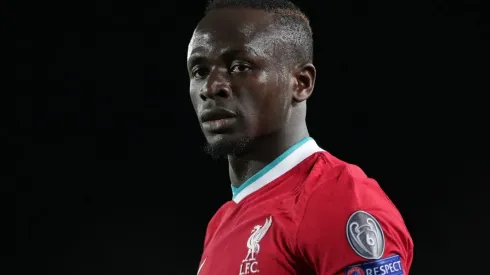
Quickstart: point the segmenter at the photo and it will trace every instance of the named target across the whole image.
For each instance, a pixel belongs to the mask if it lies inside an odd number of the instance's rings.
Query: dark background
[[[16,110],[7,131],[7,144],[13,165],[4,178],[15,182],[16,242],[16,274],[195,274],[200,258],[206,224],[218,207],[231,198],[226,162],[214,161],[201,152],[203,138],[189,99],[186,66],[187,44],[204,8],[204,1],[35,1],[4,2],[2,9],[7,22],[6,42],[14,45],[14,74],[15,100],[8,105]],[[487,107],[490,37],[489,6],[474,0],[456,1],[425,1],[408,3],[396,1],[311,1],[298,3],[311,18],[314,34],[318,77],[314,95],[309,102],[308,124],[311,134],[322,147],[343,160],[357,164],[370,176],[376,178],[404,216],[415,243],[415,257],[411,274],[484,274],[482,242],[487,236],[483,227],[485,194],[482,187],[489,179],[485,150],[487,121],[484,116]]]

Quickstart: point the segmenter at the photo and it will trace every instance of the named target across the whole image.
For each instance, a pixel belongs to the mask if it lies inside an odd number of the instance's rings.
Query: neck
[[[279,156],[289,148],[304,138],[309,136],[307,128],[305,124],[302,124],[302,127],[297,128],[293,131],[288,131],[287,129],[265,136],[253,141],[245,154],[238,156],[228,156],[229,166],[229,173],[231,184],[235,187],[240,187],[244,182],[255,174]]]

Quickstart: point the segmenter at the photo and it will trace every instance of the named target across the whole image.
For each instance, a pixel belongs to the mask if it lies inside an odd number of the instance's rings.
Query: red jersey
[[[208,224],[198,275],[287,275],[300,274],[335,275],[339,274],[358,275],[397,275],[408,274],[413,256],[413,242],[399,212],[375,180],[367,177],[359,167],[342,161],[323,150],[310,138],[305,138],[285,152],[275,160],[248,180],[238,189],[233,188],[233,199],[222,206]]]

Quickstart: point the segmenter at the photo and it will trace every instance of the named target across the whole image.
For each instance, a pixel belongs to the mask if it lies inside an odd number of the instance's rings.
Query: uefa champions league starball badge
[[[356,211],[349,218],[346,225],[346,233],[348,241],[353,250],[360,256],[366,259],[380,259],[384,253],[385,243],[384,235],[381,227],[377,220],[370,214],[364,211]]]

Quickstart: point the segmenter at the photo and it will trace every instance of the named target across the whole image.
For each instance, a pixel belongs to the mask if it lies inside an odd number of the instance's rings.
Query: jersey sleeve
[[[319,275],[407,275],[411,265],[413,254],[413,243],[402,218],[397,209],[375,181],[364,176],[358,167],[347,167],[340,172],[338,177],[322,181],[308,199],[303,216],[296,234],[296,242],[299,256]]]

